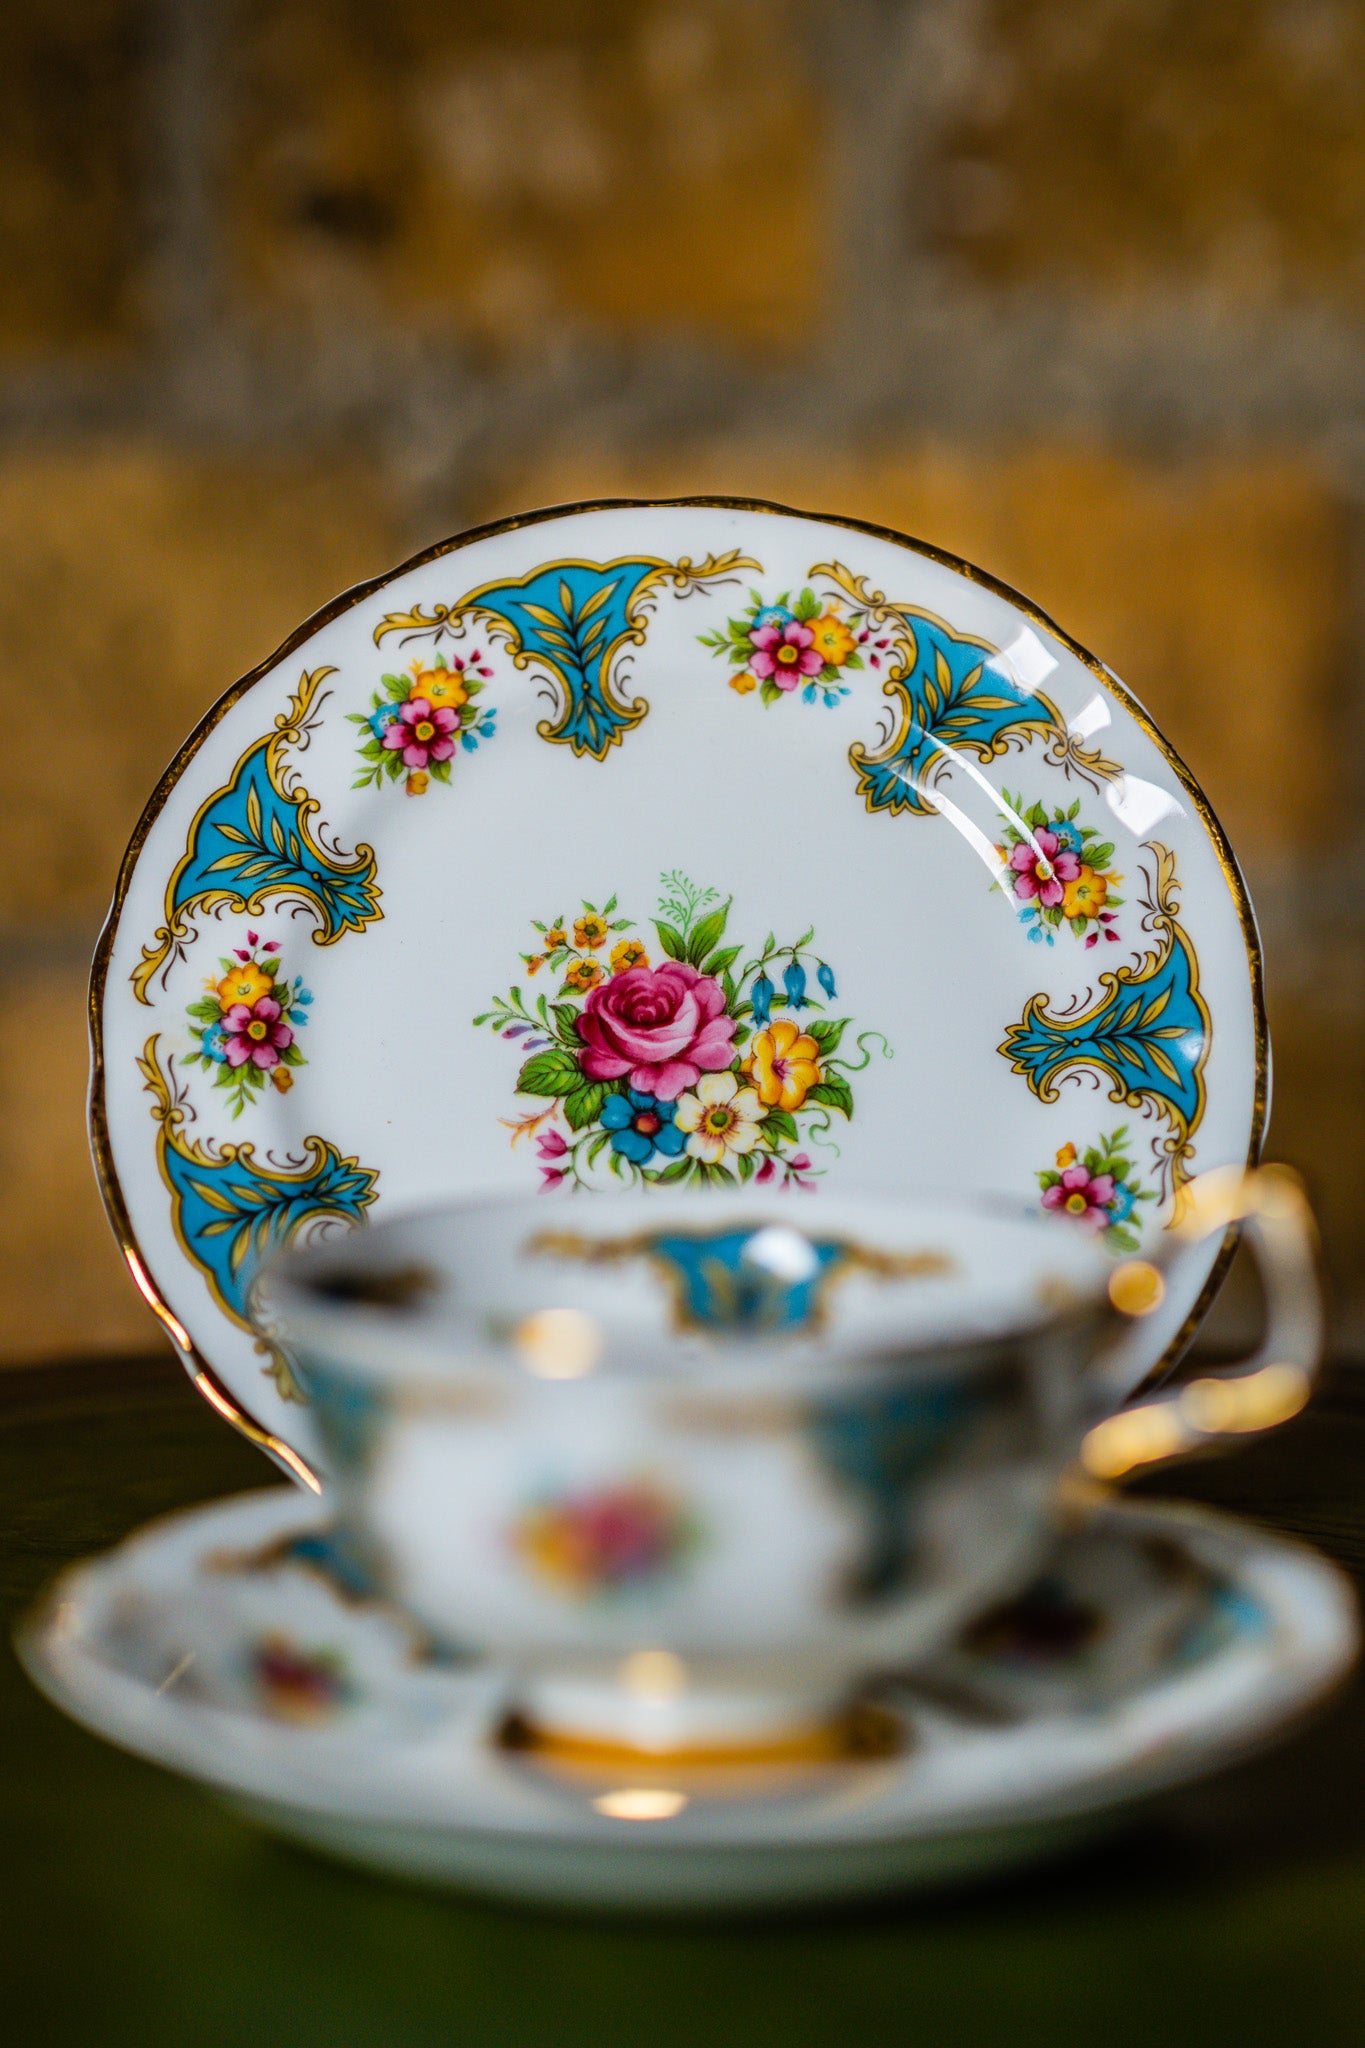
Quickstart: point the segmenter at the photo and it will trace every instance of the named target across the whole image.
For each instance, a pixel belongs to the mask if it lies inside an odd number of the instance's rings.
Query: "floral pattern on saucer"
[[[212,1074],[214,1085],[228,1093],[234,1120],[268,1083],[281,1093],[293,1086],[293,1070],[307,1063],[297,1041],[313,999],[300,976],[291,979],[281,973],[280,941],[263,941],[255,929],[246,932],[246,945],[220,958],[221,978],[207,977],[204,994],[186,1010],[198,1047],[185,1058],[186,1066],[201,1066]]]
[[[1103,1235],[1105,1244],[1117,1253],[1130,1253],[1138,1250],[1140,1219],[1134,1223],[1137,1204],[1155,1201],[1154,1191],[1143,1189],[1127,1154],[1129,1134],[1126,1124],[1103,1136],[1081,1155],[1070,1141],[1057,1152],[1054,1167],[1038,1173],[1044,1209],[1071,1218],[1085,1228]]]
[[[997,850],[1006,868],[1000,882],[1014,897],[1019,918],[1030,940],[1053,945],[1055,933],[1064,925],[1090,949],[1102,938],[1111,943],[1121,942],[1116,913],[1124,900],[1115,887],[1124,878],[1111,869],[1116,847],[1094,829],[1081,823],[1079,798],[1065,809],[1036,802],[1025,808],[1023,798],[1002,789],[1003,837]]]
[[[757,590],[750,590],[750,607],[738,618],[729,619],[724,629],[697,636],[701,645],[731,663],[730,687],[742,696],[757,690],[765,707],[780,702],[784,695],[799,694],[805,703],[821,701],[831,708],[850,693],[845,674],[864,668],[864,653],[877,668],[891,647],[889,635],[874,639],[870,629],[838,597],[819,598],[808,585],[794,599],[788,591],[768,603]]]
[[[601,910],[585,900],[579,917],[535,924],[541,950],[522,957],[529,977],[546,967],[562,976],[557,992],[530,999],[517,984],[472,1021],[517,1045],[523,1057],[516,1093],[549,1103],[505,1121],[514,1143],[534,1138],[545,1189],[601,1185],[604,1168],[627,1184],[811,1184],[820,1171],[807,1150],[812,1141],[830,1146],[831,1115],[852,1118],[855,1102],[849,1077],[891,1051],[879,1031],[857,1035],[858,1061],[840,1055],[851,1018],[826,1014],[838,997],[834,968],[812,950],[813,928],[783,943],[771,931],[756,951],[727,940],[732,901],[674,871],[665,874],[648,944],[611,896]]]
[[[414,657],[407,675],[384,673],[368,713],[348,713],[348,719],[366,733],[358,751],[364,764],[352,782],[355,789],[401,779],[408,796],[425,795],[433,779],[448,785],[457,747],[470,754],[496,734],[495,711],[476,702],[494,673],[476,647],[468,655],[435,653],[428,668]]]

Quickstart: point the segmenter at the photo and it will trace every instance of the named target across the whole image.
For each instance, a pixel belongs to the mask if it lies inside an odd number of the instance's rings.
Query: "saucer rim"
[[[1243,1761],[1316,1714],[1345,1685],[1361,1648],[1360,1608],[1352,1582],[1339,1565],[1305,1542],[1204,1505],[1106,1495],[1086,1506],[1082,1520],[1131,1538],[1163,1537],[1196,1556],[1209,1545],[1244,1559],[1292,1568],[1311,1577],[1319,1597],[1305,1617],[1302,1576],[1296,1596],[1282,1588],[1263,1643],[1243,1635],[1239,1646],[1269,1660],[1276,1646],[1284,1660],[1286,1627],[1299,1633],[1289,1670],[1268,1662],[1256,1696],[1238,1702],[1229,1732],[1226,1700],[1152,1741],[1150,1730],[1131,1754],[1078,1761],[1069,1777],[1011,1795],[998,1789],[959,1792],[936,1814],[890,1816],[881,1827],[784,1827],[782,1816],[768,1807],[771,1827],[751,1833],[724,1829],[668,1836],[671,1853],[760,1855],[784,1845],[818,1853],[860,1844],[962,1839],[1020,1826],[1091,1817],[1097,1822],[1168,1789]],[[419,1821],[390,1790],[357,1805],[336,1805],[337,1771],[373,1746],[365,1730],[304,1731],[276,1726],[264,1715],[182,1699],[157,1700],[151,1685],[105,1662],[95,1647],[67,1640],[82,1604],[116,1589],[119,1570],[201,1522],[200,1547],[222,1543],[228,1523],[316,1517],[323,1505],[271,1487],[181,1510],[146,1524],[109,1552],[67,1568],[17,1626],[14,1642],[22,1665],[44,1697],[103,1738],[228,1800],[265,1805],[328,1822],[442,1837],[539,1842],[550,1851],[623,1840],[582,1826],[554,1826],[549,1814],[510,1813],[501,1825],[475,1813]],[[475,1667],[471,1672],[469,1714],[495,1716],[501,1676],[493,1666]],[[308,1745],[287,1761],[311,1766],[290,1799],[279,1794],[281,1757],[266,1754],[270,1741]],[[887,1782],[913,1759],[914,1748],[874,1767]],[[1178,1674],[1133,1689],[1134,1701],[1190,1676]],[[1035,1733],[1069,1717],[1045,1710],[1029,1719]],[[631,1840],[661,1842],[660,1823],[633,1829]],[[210,1746],[218,1767],[205,1767],[205,1728],[223,1738]],[[830,1788],[849,1766],[827,1767]]]
[[[1269,1111],[1272,1074],[1261,943],[1253,905],[1229,837],[1200,783],[1140,701],[1111,669],[1029,598],[1008,583],[952,552],[877,522],[806,510],[770,500],[722,494],[655,498],[616,497],[564,502],[465,528],[420,550],[397,565],[346,589],[311,614],[259,663],[227,688],[200,718],[158,779],[128,840],[92,961],[87,998],[91,1058],[86,1121],[96,1177],[110,1226],[134,1283],[169,1337],[199,1394],[240,1433],[276,1460],[296,1482],[319,1494],[321,1481],[304,1458],[258,1419],[225,1384],[160,1292],[134,1231],[116,1166],[107,1122],[103,1019],[108,972],[125,902],[147,839],[167,802],[210,734],[243,696],[306,640],[401,576],[464,547],[508,533],[585,513],[659,509],[721,509],[777,516],[842,528],[910,550],[999,597],[1054,637],[1095,676],[1161,752],[1195,807],[1236,908],[1249,970],[1255,1061],[1247,1166],[1259,1163]],[[1203,1286],[1184,1320],[1139,1384],[1148,1389],[1172,1372],[1212,1306],[1236,1250],[1238,1231],[1234,1225],[1227,1230]]]

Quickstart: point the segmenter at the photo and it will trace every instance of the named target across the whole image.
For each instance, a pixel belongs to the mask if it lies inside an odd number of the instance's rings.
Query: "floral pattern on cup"
[[[298,1032],[307,1024],[312,995],[298,976],[291,981],[281,973],[279,941],[262,941],[259,932],[247,930],[247,944],[220,958],[221,978],[207,977],[203,994],[186,1012],[196,1040],[184,1064],[201,1066],[213,1074],[214,1084],[228,1093],[233,1119],[270,1084],[281,1094],[293,1086],[293,1070],[307,1063],[297,1043]]]
[[[849,1077],[891,1051],[880,1033],[864,1032],[855,1039],[860,1057],[851,1062],[840,1050],[852,1020],[828,1013],[838,999],[834,968],[811,950],[813,928],[782,944],[772,931],[753,952],[727,938],[731,904],[675,872],[662,876],[663,892],[648,940],[618,909],[615,895],[600,908],[584,900],[579,915],[534,923],[540,949],[521,957],[529,977],[546,969],[560,976],[558,989],[532,998],[516,985],[473,1021],[520,1047],[517,1093],[547,1103],[506,1122],[515,1143],[533,1138],[545,1189],[601,1185],[604,1171],[629,1184],[814,1184],[813,1141],[829,1146],[832,1115],[852,1118],[855,1103]]]
[[[337,1709],[349,1703],[355,1694],[344,1657],[335,1649],[300,1649],[286,1634],[274,1632],[256,1644],[251,1654],[252,1676],[263,1708],[276,1718],[303,1724],[315,1724],[329,1718]]]
[[[1040,802],[1024,807],[1023,798],[1002,789],[1004,826],[1002,842],[996,849],[1005,867],[999,883],[1015,901],[1018,916],[1031,941],[1053,945],[1055,932],[1065,925],[1091,949],[1101,941],[1120,942],[1116,912],[1124,901],[1115,886],[1124,879],[1111,868],[1115,847],[1094,829],[1079,822],[1080,801],[1048,811]]]
[[[788,591],[769,604],[756,590],[750,590],[751,605],[741,617],[728,620],[725,629],[698,636],[700,643],[729,661],[734,671],[729,679],[731,688],[743,695],[757,690],[766,706],[799,692],[805,703],[820,701],[831,707],[850,693],[845,674],[863,668],[865,654],[877,669],[891,646],[889,635],[875,640],[871,626],[837,597],[819,598],[808,586],[794,600]]]
[[[684,1503],[649,1478],[632,1478],[617,1485],[547,1496],[532,1503],[519,1517],[511,1533],[512,1547],[538,1577],[560,1592],[573,1596],[620,1593],[646,1585],[675,1571],[696,1548],[701,1536],[700,1522]]]
[[[1106,1245],[1115,1252],[1130,1253],[1139,1249],[1141,1219],[1135,1215],[1138,1204],[1155,1200],[1152,1190],[1143,1190],[1126,1153],[1129,1134],[1126,1124],[1101,1137],[1081,1155],[1073,1142],[1057,1151],[1054,1167],[1038,1173],[1044,1209],[1071,1218],[1086,1229],[1103,1235]]]
[[[473,753],[480,740],[495,737],[495,711],[480,708],[476,701],[494,672],[477,648],[468,655],[435,653],[427,669],[414,657],[408,675],[384,674],[367,713],[349,713],[348,720],[366,732],[358,750],[365,764],[355,778],[353,788],[402,780],[408,796],[425,795],[433,779],[448,784],[456,749]]]

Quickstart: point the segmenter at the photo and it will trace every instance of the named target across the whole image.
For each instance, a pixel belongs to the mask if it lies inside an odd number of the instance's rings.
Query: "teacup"
[[[543,1204],[491,1202],[408,1216],[280,1257],[257,1285],[260,1317],[293,1354],[326,1443],[339,1553],[449,1647],[474,1649],[503,1664],[515,1713],[542,1740],[656,1755],[807,1754],[829,1742],[868,1674],[919,1660],[1030,1573],[1046,1541],[1057,1478],[1075,1457],[1100,1477],[1280,1419],[1306,1400],[1320,1341],[1310,1222],[1296,1183],[1274,1171],[1212,1174],[1184,1189],[1183,1217],[1162,1254],[1119,1262],[1082,1226],[993,1203],[706,1194],[608,1197],[554,1217]],[[1260,1250],[1269,1310],[1268,1344],[1243,1368],[1114,1413],[1126,1327],[1159,1305],[1170,1266],[1212,1232],[1246,1217]]]

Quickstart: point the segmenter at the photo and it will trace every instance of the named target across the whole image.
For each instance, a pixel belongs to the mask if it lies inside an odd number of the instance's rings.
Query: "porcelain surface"
[[[378,1869],[545,1901],[653,1910],[776,1904],[923,1886],[1024,1860],[1107,1824],[1134,1802],[1240,1756],[1309,1707],[1345,1674],[1358,1649],[1354,1599],[1341,1575],[1316,1554],[1205,1510],[1098,1500],[1056,1548],[1028,1592],[991,1612],[932,1664],[883,1685],[879,1708],[900,1738],[874,1755],[750,1772],[591,1765],[520,1751],[499,1738],[507,1681],[495,1666],[442,1664],[411,1623],[340,1588],[318,1564],[327,1521],[320,1505],[278,1489],[213,1505],[153,1526],[105,1557],[67,1573],[19,1641],[30,1674],[59,1705],[107,1738],[207,1784],[275,1829]]]
[[[94,1142],[107,1198],[132,1271],[211,1399],[300,1472],[318,1460],[316,1432],[281,1357],[259,1347],[245,1317],[245,1283],[258,1252],[284,1237],[467,1191],[545,1189],[546,1217],[570,1214],[570,1193],[611,1184],[757,1184],[817,1203],[827,1185],[994,1189],[1076,1215],[1118,1254],[1152,1242],[1191,1172],[1255,1155],[1265,1117],[1267,1065],[1254,923],[1231,853],[1198,787],[1121,683],[1024,600],[949,556],[878,529],[743,503],[694,502],[569,508],[465,535],[335,602],[215,706],[161,782],[131,847],[92,981]],[[1190,1332],[1214,1248],[1152,1324],[1148,1369]]]

